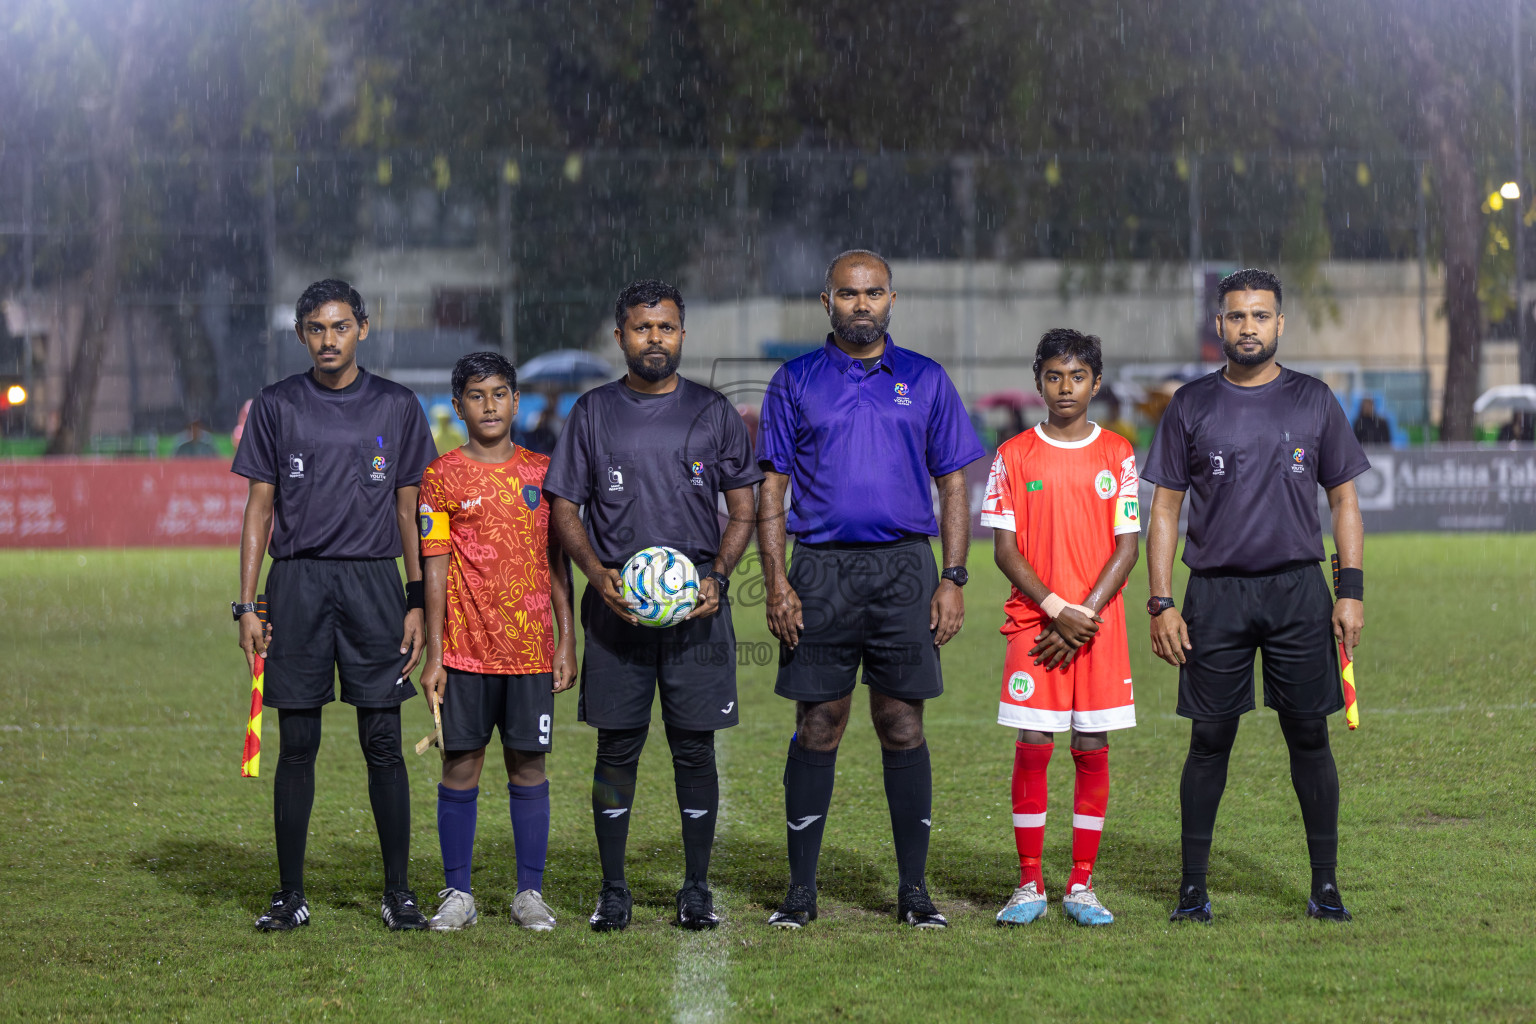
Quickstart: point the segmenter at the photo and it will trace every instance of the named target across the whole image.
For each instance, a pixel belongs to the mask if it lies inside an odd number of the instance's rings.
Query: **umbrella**
[[[614,370],[608,362],[591,353],[581,350],[561,349],[542,354],[530,360],[518,370],[519,384],[534,384],[572,386],[591,379],[615,377]]]
[[[1536,385],[1522,384],[1518,385],[1501,385],[1490,388],[1477,398],[1474,404],[1474,412],[1479,414],[1491,410],[1508,410],[1516,412],[1536,412]]]
[[[998,407],[1015,409],[1032,406],[1044,407],[1045,401],[1036,393],[1014,390],[1009,390],[992,393],[982,397],[975,402],[977,409],[986,409]]]

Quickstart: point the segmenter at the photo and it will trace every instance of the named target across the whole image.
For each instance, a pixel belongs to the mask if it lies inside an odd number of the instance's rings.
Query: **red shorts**
[[[1052,734],[1072,729],[1089,734],[1135,726],[1134,700],[1123,605],[1118,595],[1103,612],[1099,631],[1067,667],[1048,670],[1029,654],[1044,623],[1038,620],[1009,624],[1003,628],[1007,639],[998,721],[1002,725]]]

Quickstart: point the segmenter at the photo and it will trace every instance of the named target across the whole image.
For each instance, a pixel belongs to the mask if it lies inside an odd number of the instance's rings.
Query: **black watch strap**
[[[713,570],[706,574],[705,579],[711,579],[716,582],[722,597],[727,593],[730,585],[730,579],[721,572]]]
[[[231,607],[233,620],[238,622],[243,615],[249,613],[255,613],[257,610],[257,603],[244,603],[232,602]]]
[[[955,566],[943,570],[941,574],[941,578],[949,581],[960,587],[964,587],[968,581],[968,572],[965,567]]]

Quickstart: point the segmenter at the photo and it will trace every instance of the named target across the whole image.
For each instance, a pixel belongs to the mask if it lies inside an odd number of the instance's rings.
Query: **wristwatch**
[[[730,583],[729,578],[722,573],[716,571],[712,571],[706,574],[705,579],[713,579],[717,584],[720,598],[724,598],[728,590]]]
[[[1148,614],[1153,617],[1159,616],[1162,612],[1175,607],[1175,603],[1172,597],[1163,597],[1153,596],[1148,599],[1146,607]]]
[[[957,566],[944,569],[941,574],[941,578],[949,581],[960,587],[964,587],[968,581],[968,573],[966,568]]]
[[[243,615],[249,613],[253,613],[257,611],[257,605],[254,603],[243,603],[231,602],[232,617],[234,621],[238,622]]]

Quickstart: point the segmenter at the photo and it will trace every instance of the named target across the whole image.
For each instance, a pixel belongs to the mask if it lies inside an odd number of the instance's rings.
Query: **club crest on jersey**
[[[1298,447],[1293,450],[1291,470],[1294,473],[1305,473],[1305,458],[1306,454],[1305,449]]]
[[[1099,498],[1107,500],[1113,497],[1116,487],[1116,481],[1114,476],[1109,470],[1100,470],[1096,476],[1094,482],[1095,491]]]
[[[1022,703],[1030,698],[1035,690],[1035,684],[1031,676],[1023,671],[1015,671],[1008,680],[1008,691],[1012,700]]]
[[[420,533],[423,540],[447,540],[449,536],[449,518],[447,513],[433,512],[428,505],[423,504],[420,508],[418,519]]]
[[[529,510],[537,510],[541,499],[541,491],[539,487],[535,485],[525,485],[521,491],[523,499]]]
[[[909,388],[907,384],[899,382],[894,385],[895,399],[897,405],[910,406],[911,402],[909,395]]]

